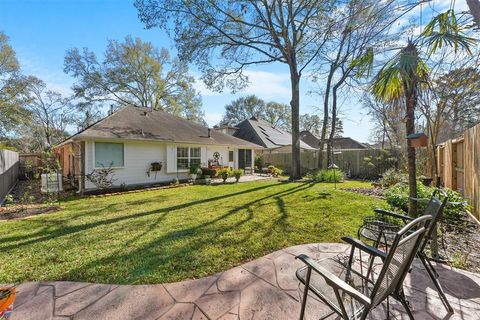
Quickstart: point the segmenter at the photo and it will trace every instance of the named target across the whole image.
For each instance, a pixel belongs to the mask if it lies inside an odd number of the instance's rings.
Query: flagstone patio
[[[348,251],[348,246],[341,244],[328,244],[322,243],[303,245],[287,248],[221,273],[208,277],[175,283],[151,285],[119,285],[66,282],[36,282],[19,284],[17,288],[18,292],[11,320],[74,319],[186,319],[190,320],[211,319],[262,319],[298,319],[302,288],[295,276],[295,270],[302,264],[293,258],[302,252],[318,259],[335,255]],[[406,294],[413,307],[415,319],[480,319],[480,275],[439,265],[437,269],[449,300],[455,310],[455,314],[449,315],[444,308],[427,274],[419,264],[415,264],[413,271],[406,281]],[[326,306],[312,297],[308,302],[306,319],[317,319],[329,310]],[[391,302],[392,319],[408,319],[402,307],[399,303]],[[372,315],[371,319],[385,319],[384,306],[379,306]]]

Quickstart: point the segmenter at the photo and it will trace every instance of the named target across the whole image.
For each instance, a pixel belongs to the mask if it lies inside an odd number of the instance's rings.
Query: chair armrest
[[[374,209],[374,213],[375,212],[379,214],[384,215],[403,220],[405,222],[413,221],[414,219],[414,218],[404,215],[389,211],[381,209]]]
[[[361,303],[367,306],[371,304],[371,300],[366,296],[360,292],[329,271],[322,267],[315,261],[309,257],[303,254],[296,256],[296,259],[299,259],[316,272],[323,277],[328,284],[336,288],[341,290],[357,300]]]
[[[361,241],[350,236],[345,236],[347,237],[342,237],[342,240],[355,247],[369,254],[374,256],[379,257],[383,260],[386,259],[387,255],[386,253],[374,247],[368,245]]]

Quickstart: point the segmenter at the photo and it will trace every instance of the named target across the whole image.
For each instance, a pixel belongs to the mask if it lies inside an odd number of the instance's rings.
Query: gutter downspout
[[[83,160],[82,147],[79,143],[72,141],[71,143],[75,146],[79,147],[78,148],[79,156],[79,184],[78,182],[79,186],[78,191],[75,193],[82,195],[83,195],[83,180],[84,176],[82,170],[83,172]],[[75,162],[74,165],[74,170],[75,168]]]

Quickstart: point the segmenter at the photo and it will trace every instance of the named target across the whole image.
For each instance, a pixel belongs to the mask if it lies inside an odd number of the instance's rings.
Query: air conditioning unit
[[[62,177],[61,173],[43,173],[45,174],[41,174],[41,192],[44,193],[54,193],[58,192],[63,191],[62,178]]]

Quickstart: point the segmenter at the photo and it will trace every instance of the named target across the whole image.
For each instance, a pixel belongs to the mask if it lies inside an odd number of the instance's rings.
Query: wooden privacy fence
[[[464,132],[463,136],[456,139],[449,140],[437,147],[437,164],[441,183],[446,187],[456,190],[462,194],[469,202],[472,207],[472,214],[478,219],[480,219],[480,124],[471,128]]]
[[[6,196],[14,186],[18,180],[19,157],[18,153],[10,150],[0,149],[0,204],[3,203]]]
[[[383,151],[380,149],[344,149],[342,150],[335,150],[333,160],[334,163],[351,178],[376,179],[392,166],[392,163],[380,163],[373,166],[368,161],[364,161],[366,157],[373,158],[381,157]],[[271,164],[284,170],[289,173],[291,166],[291,153],[276,153],[263,150],[262,155],[263,164],[267,165]],[[301,167],[303,171],[308,170],[313,170],[318,169],[318,151],[313,152],[309,151],[301,152]],[[326,165],[326,153],[324,150],[324,168]]]

